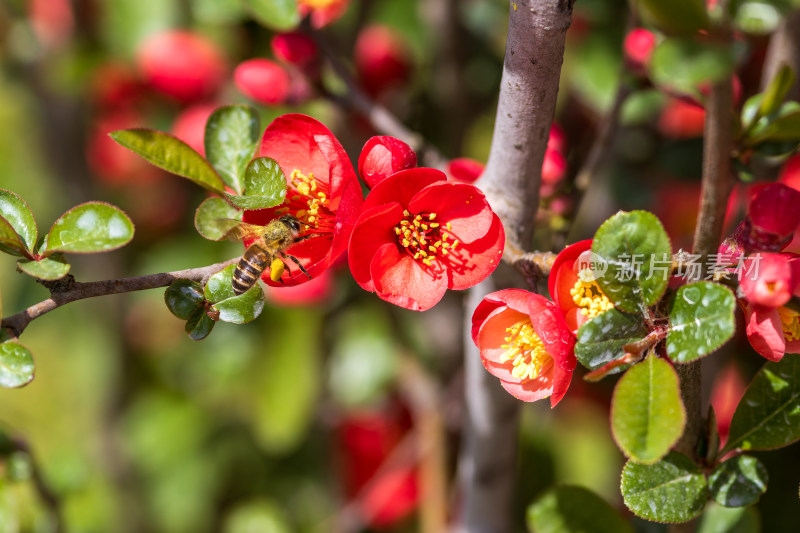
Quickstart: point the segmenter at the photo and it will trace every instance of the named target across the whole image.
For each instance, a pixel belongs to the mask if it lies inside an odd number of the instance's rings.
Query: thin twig
[[[68,303],[83,299],[113,294],[117,294],[169,286],[172,281],[179,279],[187,279],[201,283],[205,283],[212,275],[237,261],[238,257],[209,266],[170,272],[127,278],[88,282],[74,282],[71,278],[59,284],[50,282],[45,284],[51,291],[51,297],[31,306],[25,310],[3,319],[0,323],[0,328],[9,328],[15,337],[19,337],[30,322],[48,312]]]
[[[342,94],[334,94],[324,90],[323,95],[334,103],[344,108],[356,111],[368,119],[374,129],[386,135],[395,137],[405,142],[416,151],[426,166],[441,169],[446,166],[447,160],[436,148],[431,145],[418,133],[413,131],[407,127],[385,107],[377,103],[365,93],[353,78],[349,70],[343,62],[323,32],[313,28],[308,24],[304,24],[304,28],[312,37],[315,41],[335,73],[346,86],[346,91]]]

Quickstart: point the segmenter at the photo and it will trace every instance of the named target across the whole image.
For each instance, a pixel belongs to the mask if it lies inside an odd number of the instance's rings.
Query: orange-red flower
[[[429,168],[412,168],[395,173],[376,184],[367,197],[350,239],[348,258],[352,275],[363,289],[374,292],[382,299],[408,309],[424,311],[436,304],[448,289],[466,289],[485,279],[499,264],[504,249],[504,233],[502,224],[478,188],[468,184],[448,182],[442,172]]]
[[[542,296],[519,289],[507,289],[488,294],[475,310],[472,319],[472,339],[479,348],[483,364],[490,373],[500,379],[502,386],[511,394],[522,401],[533,401],[550,397],[552,408],[562,399],[569,386],[576,363],[574,352],[574,340],[558,307]]]
[[[587,239],[570,245],[559,253],[552,267],[548,280],[548,288],[553,301],[559,306],[564,315],[567,325],[572,333],[576,334],[579,327],[588,320],[613,307],[613,305],[601,290],[595,279],[590,267],[591,239]]]
[[[243,218],[245,222],[264,225],[273,219],[287,213],[293,214],[303,223],[308,225],[307,233],[317,235],[291,246],[290,253],[297,258],[313,278],[326,269],[345,252],[356,219],[361,210],[363,199],[360,185],[348,156],[334,135],[319,121],[302,114],[288,114],[277,118],[267,127],[262,140],[260,155],[271,157],[278,162],[287,179],[288,189],[285,204],[268,209],[245,211]],[[298,268],[291,268],[291,273],[284,273],[282,286],[292,286],[309,280]],[[269,285],[277,285],[270,278],[268,269],[261,278]]]

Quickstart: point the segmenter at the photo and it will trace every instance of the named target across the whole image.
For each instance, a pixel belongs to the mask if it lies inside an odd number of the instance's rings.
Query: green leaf
[[[800,354],[786,354],[780,362],[767,362],[753,380],[740,401],[732,419],[728,441],[720,455],[737,448],[745,450],[763,450],[784,447],[800,439]]]
[[[0,344],[0,387],[9,388],[15,388],[23,386],[31,382],[34,377],[34,361],[31,352],[26,348],[18,343],[9,341]]]
[[[664,456],[682,435],[686,417],[685,409],[681,400],[677,373],[668,362],[651,354],[641,363],[631,367],[619,381],[614,390],[611,409],[611,424],[612,434],[619,447],[627,457],[639,463],[652,464]]]
[[[177,279],[171,283],[165,292],[165,302],[168,308],[173,315],[184,320],[188,320],[197,309],[203,307],[205,298],[203,288],[200,283],[187,279]]]
[[[114,131],[110,135],[116,142],[138,154],[149,162],[169,172],[186,178],[206,189],[219,194],[223,193],[224,189],[223,181],[211,165],[197,152],[184,142],[169,134],[151,129],[138,128]]]
[[[800,140],[800,110],[796,109],[794,105],[790,105],[787,111],[779,113],[778,117],[770,121],[767,126],[761,127],[760,123],[753,133],[750,143],[754,145],[767,141],[795,141]]]
[[[209,317],[204,307],[201,307],[196,309],[190,316],[186,323],[185,330],[191,339],[196,340],[201,340],[207,337],[210,333],[215,325],[215,321]]]
[[[734,53],[731,47],[709,42],[698,42],[692,39],[668,38],[658,45],[653,52],[651,63],[651,77],[656,85],[673,89],[684,93],[698,95],[698,86],[705,83],[718,81],[730,76],[734,67]]]
[[[297,8],[297,0],[245,0],[246,5],[257,20],[262,24],[270,29],[280,31],[284,31],[293,29],[297,27],[300,21],[300,15]]]
[[[641,307],[651,306],[658,301],[667,287],[671,265],[671,245],[667,235],[658,219],[649,212],[641,211],[623,212],[621,211],[604,222],[596,232],[592,245],[592,252],[597,256],[593,262],[607,268],[604,272],[594,272],[598,283],[605,294],[618,310],[628,312],[641,312]]]
[[[65,262],[65,260],[58,254],[50,258],[45,258],[37,261],[19,260],[17,263],[18,268],[27,275],[40,279],[51,281],[61,279],[69,273],[71,265]]]
[[[0,189],[0,250],[17,255],[32,256],[38,235],[37,225],[32,212],[26,202],[19,196],[11,191]]]
[[[527,522],[529,531],[537,533],[633,533],[633,528],[620,515],[615,509],[604,500],[586,488],[575,486],[558,486],[547,491],[527,508]]]
[[[761,533],[760,520],[758,515],[754,508],[750,507],[738,508],[727,508],[719,505],[712,501],[708,505],[699,522],[697,533]]]
[[[74,253],[91,253],[111,251],[121,247],[128,243],[133,238],[134,230],[133,224],[126,214],[115,206],[101,202],[88,202],[74,207],[57,219],[49,230],[46,242],[39,251],[45,255],[50,255],[57,252]]]
[[[225,183],[239,194],[244,191],[244,173],[258,146],[261,132],[259,116],[254,108],[246,105],[228,105],[217,109],[213,112],[206,123],[204,140],[206,157],[219,174]]]
[[[214,304],[212,308],[220,312],[219,320],[239,324],[249,322],[257,318],[263,309],[265,300],[263,291],[258,283],[252,288],[243,294],[236,296],[233,291],[232,278],[236,265],[231,265],[209,278],[205,288],[205,298]]]
[[[649,465],[628,461],[622,471],[621,490],[625,505],[636,515],[647,520],[672,523],[686,522],[699,515],[702,511],[708,498],[708,488],[702,470],[687,457],[676,452],[671,452],[659,462]]]
[[[257,499],[240,504],[233,508],[225,518],[222,533],[290,533],[291,529],[287,524],[287,520],[281,508],[271,501],[263,499]]]
[[[575,347],[575,355],[579,362],[585,367],[591,370],[595,370],[607,364],[624,356],[623,346],[637,341],[645,337],[649,333],[641,315],[623,313],[615,309],[610,309],[586,322],[579,329],[577,333],[577,343]],[[611,371],[612,374],[623,371],[625,367],[621,366]]]
[[[708,479],[709,489],[712,497],[719,503],[727,507],[743,507],[755,503],[767,489],[768,472],[760,461],[754,457],[746,455],[740,455],[731,458],[716,466]]]
[[[652,24],[665,33],[682,34],[692,34],[699,30],[708,28],[709,21],[705,6],[704,0],[676,0],[666,3],[661,0],[636,0],[640,10],[639,14],[647,24]]]
[[[760,114],[764,97],[764,93],[758,93],[748,98],[743,105],[740,118],[743,130],[747,131],[755,125],[762,115]]]
[[[758,113],[759,116],[763,116],[770,115],[778,111],[795,80],[795,75],[789,66],[783,65],[772,79],[763,93]]]
[[[235,206],[247,210],[261,209],[280,205],[285,200],[287,187],[285,177],[278,163],[273,159],[266,157],[260,157],[252,160],[246,169],[244,186],[245,194],[242,196],[226,194],[227,199]]]
[[[731,338],[735,330],[735,317],[736,299],[731,290],[719,284],[707,281],[703,281],[683,286],[677,292],[671,304],[670,313],[670,328],[666,341],[667,354],[674,362],[687,363],[713,352]]]
[[[241,220],[242,212],[220,197],[210,197],[203,201],[196,211],[194,220],[195,226],[200,235],[207,239],[214,241],[221,240],[225,235],[235,224],[234,220]]]

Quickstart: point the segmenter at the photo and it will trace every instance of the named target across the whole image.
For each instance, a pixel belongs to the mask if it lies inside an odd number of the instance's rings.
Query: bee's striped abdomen
[[[232,284],[233,290],[236,295],[242,294],[254,286],[266,267],[270,256],[260,247],[256,245],[252,245],[247,249],[237,265],[232,276]]]

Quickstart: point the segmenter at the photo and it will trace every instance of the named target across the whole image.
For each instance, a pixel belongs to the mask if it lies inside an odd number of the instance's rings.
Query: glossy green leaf
[[[246,105],[228,105],[217,109],[213,112],[206,123],[204,140],[206,157],[227,185],[240,194],[244,191],[244,178],[245,170],[253,157],[260,141],[260,119],[255,109]]]
[[[185,328],[186,333],[194,340],[201,340],[207,337],[210,333],[215,325],[215,321],[208,316],[204,307],[198,308],[191,314],[186,323]]]
[[[591,370],[595,370],[607,364],[624,356],[623,346],[637,341],[645,337],[649,333],[641,315],[623,313],[615,309],[611,309],[593,318],[582,325],[577,332],[577,343],[575,347],[575,355],[579,362],[585,367]],[[611,374],[623,371],[625,367],[621,366],[611,371]]]
[[[685,363],[693,361],[714,351],[731,338],[735,330],[735,318],[736,300],[731,290],[719,284],[707,281],[702,281],[688,285],[682,286],[677,292],[671,304],[670,313],[670,330],[668,334],[666,346],[668,355],[674,362]]]
[[[651,354],[642,362],[630,368],[615,386],[611,408],[611,424],[612,434],[619,447],[628,458],[640,463],[652,464],[666,455],[682,434],[686,418],[685,410],[680,396],[678,375],[668,362]]]
[[[232,276],[236,265],[230,265],[221,271],[213,275],[208,281],[205,288],[205,298],[214,304],[212,308],[220,312],[219,320],[239,324],[249,322],[257,318],[263,309],[265,300],[263,291],[259,283],[243,294],[236,296],[233,291],[232,282]]]
[[[740,118],[743,130],[747,130],[753,127],[758,119],[762,116],[760,113],[764,97],[764,93],[757,93],[746,100],[742,107]]]
[[[651,521],[675,523],[685,522],[699,515],[702,511],[708,499],[708,489],[705,477],[701,469],[694,464],[689,458],[676,452],[671,452],[659,462],[649,465],[628,461],[622,471],[621,487],[624,503],[635,515]]]
[[[173,315],[184,320],[188,320],[197,309],[202,307],[205,299],[202,284],[188,279],[177,279],[171,283],[165,292],[165,302],[168,308]]]
[[[558,486],[547,491],[527,508],[527,520],[528,530],[533,533],[633,533],[633,528],[620,515],[615,509],[604,500],[586,488],[575,486]]]
[[[746,455],[737,455],[716,466],[708,479],[710,493],[714,500],[727,507],[741,507],[754,504],[767,489],[768,474],[766,469],[762,463],[754,457]]]
[[[200,235],[207,239],[214,241],[221,240],[225,235],[235,224],[235,220],[241,220],[242,215],[242,211],[232,206],[226,201],[219,197],[210,197],[203,201],[196,211],[194,220],[195,226]]]
[[[694,34],[697,30],[708,28],[709,22],[704,0],[674,0],[666,3],[661,0],[637,0],[636,2],[640,10],[639,14],[646,23],[651,24],[666,33],[679,34]]]
[[[734,53],[730,47],[710,42],[699,42],[693,39],[668,38],[661,43],[653,51],[650,74],[655,84],[689,94],[698,94],[698,86],[702,84],[721,80],[731,75],[735,64]]]
[[[793,105],[785,112],[779,113],[777,117],[773,119],[765,126],[756,128],[750,141],[752,144],[756,144],[767,141],[795,141],[800,140],[800,111]]]
[[[221,533],[289,533],[294,530],[289,527],[284,513],[279,506],[269,500],[259,499],[239,504],[230,511],[225,518]]]
[[[54,256],[50,258],[45,258],[37,261],[21,260],[17,262],[17,267],[23,272],[28,275],[39,279],[48,280],[57,280],[62,278],[68,274],[70,270],[70,265],[61,257]]]
[[[780,362],[767,362],[749,386],[739,403],[732,419],[728,440],[721,454],[739,448],[745,450],[760,450],[784,447],[800,439],[800,354],[786,354]]]
[[[631,212],[620,212],[605,221],[596,232],[592,245],[592,251],[596,256],[596,262],[607,269],[603,272],[595,272],[598,284],[617,309],[627,312],[641,312],[640,307],[654,305],[663,294],[667,286],[671,264],[671,243],[659,220],[649,212],[641,211]]]
[[[225,194],[229,201],[235,206],[246,210],[261,209],[280,205],[285,200],[287,187],[285,177],[278,163],[273,159],[266,157],[260,157],[251,161],[245,170],[244,195],[237,195]]]
[[[30,351],[23,346],[15,342],[8,341],[0,344],[0,387],[7,388],[15,388],[23,386],[31,382],[34,377],[34,360]]]
[[[758,115],[763,116],[769,115],[778,111],[795,80],[795,75],[789,66],[783,65],[772,79],[767,87],[763,92],[763,96],[760,105]]]
[[[761,533],[760,520],[758,514],[753,507],[727,508],[711,501],[707,506],[705,511],[699,521],[697,533]]]
[[[116,142],[138,154],[149,162],[169,172],[184,177],[205,188],[218,194],[223,192],[224,184],[222,179],[207,160],[201,155],[184,142],[169,134],[155,130],[140,128],[114,131],[110,135]]]
[[[244,0],[246,5],[257,20],[265,26],[273,30],[281,31],[290,30],[296,28],[300,22],[300,15],[297,6],[297,0]]]
[[[9,252],[15,255],[32,255],[38,235],[37,225],[32,212],[26,202],[19,196],[11,191],[0,189],[0,250]]]
[[[117,207],[103,202],[88,202],[74,207],[57,219],[49,230],[46,243],[39,252],[45,255],[50,255],[57,252],[72,253],[93,253],[110,251],[121,247],[128,243],[133,238],[134,230],[133,224],[127,215]]]

